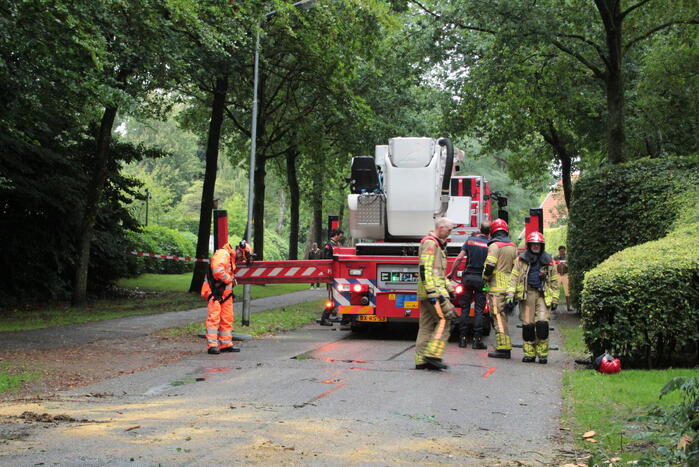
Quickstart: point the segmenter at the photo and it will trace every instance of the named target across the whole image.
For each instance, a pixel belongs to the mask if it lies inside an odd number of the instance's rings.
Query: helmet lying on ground
[[[621,370],[621,363],[619,359],[615,358],[609,354],[605,353],[595,359],[594,364],[594,368],[601,373],[608,374],[619,373]]]

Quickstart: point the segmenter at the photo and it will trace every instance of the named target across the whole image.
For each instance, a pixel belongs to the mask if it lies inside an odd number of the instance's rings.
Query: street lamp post
[[[150,191],[146,189],[145,209],[145,225],[148,226],[149,212],[149,200],[151,197]]]
[[[257,131],[258,109],[259,66],[259,57],[261,46],[261,40],[260,33],[262,26],[261,20],[257,27],[254,60],[253,90],[252,111],[251,136],[249,179],[248,206],[246,236],[246,241],[251,244],[253,227],[254,182],[254,175],[256,163],[256,145]],[[242,326],[249,326],[250,313],[251,285],[244,284]],[[319,0],[301,0],[294,3],[292,6],[297,8],[312,7]],[[275,15],[277,11],[272,11],[265,14],[264,19],[269,18]]]

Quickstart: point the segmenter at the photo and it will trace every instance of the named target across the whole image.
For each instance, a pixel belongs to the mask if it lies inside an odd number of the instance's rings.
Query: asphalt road
[[[72,346],[95,342],[104,339],[126,338],[141,337],[160,330],[187,325],[199,319],[203,322],[206,318],[207,308],[203,307],[198,309],[149,315],[135,316],[102,321],[26,331],[0,332],[0,352],[16,351],[36,349],[45,350]],[[327,295],[326,290],[305,290],[282,295],[251,300],[251,313],[261,312],[280,307],[321,299]],[[239,314],[242,309],[242,303],[235,303],[235,309]],[[244,332],[245,327],[239,331]]]
[[[205,464],[324,465],[449,465],[552,465],[557,454],[558,423],[561,407],[561,372],[566,363],[561,352],[552,351],[549,365],[521,363],[521,349],[514,349],[512,360],[488,360],[485,351],[464,350],[450,343],[444,359],[452,366],[448,372],[414,371],[413,334],[385,333],[354,336],[348,332],[313,325],[297,331],[243,343],[241,353],[212,356],[203,354],[135,374],[125,375],[49,399],[0,404],[0,465],[201,465]],[[84,422],[25,422],[13,418],[25,412],[64,414]],[[513,341],[520,342],[521,331],[512,323]]]

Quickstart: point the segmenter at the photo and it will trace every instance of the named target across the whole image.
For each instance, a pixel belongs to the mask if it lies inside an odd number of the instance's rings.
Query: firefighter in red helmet
[[[509,286],[507,290],[507,305],[513,308],[517,300],[519,302],[520,316],[522,323],[523,348],[524,354],[522,361],[529,363],[534,362],[538,356],[538,362],[543,364],[547,363],[549,346],[548,341],[550,313],[557,308],[559,297],[559,277],[555,263],[550,254],[545,251],[545,242],[543,234],[539,232],[532,232],[526,236],[526,250],[517,258],[515,266],[512,272]]]
[[[510,276],[517,253],[516,245],[510,240],[507,222],[502,219],[495,219],[491,225],[491,237],[488,243],[488,251],[482,275],[486,282],[491,315],[496,333],[496,340],[495,351],[487,354],[491,358],[510,358],[512,346],[508,328],[505,301],[507,288],[510,280]]]

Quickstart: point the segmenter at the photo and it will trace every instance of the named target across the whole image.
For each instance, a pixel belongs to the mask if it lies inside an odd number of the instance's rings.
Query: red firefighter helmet
[[[543,234],[537,231],[529,233],[526,238],[526,242],[527,244],[534,243],[544,244],[545,243],[544,236]]]
[[[605,353],[595,359],[594,364],[595,369],[601,373],[606,374],[610,374],[619,373],[621,370],[621,363],[619,359],[615,358],[609,354]]]
[[[498,218],[493,221],[491,225],[491,232],[494,233],[499,230],[503,230],[508,233],[509,233],[508,225],[506,221],[502,219]]]

